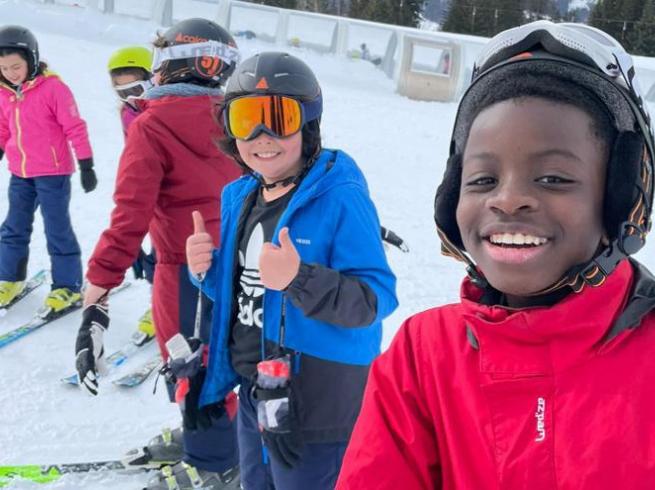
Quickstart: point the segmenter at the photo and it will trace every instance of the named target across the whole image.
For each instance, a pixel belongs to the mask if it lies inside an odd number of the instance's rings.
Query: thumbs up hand
[[[300,265],[300,257],[290,238],[288,228],[285,227],[280,230],[279,237],[280,247],[268,242],[263,245],[259,261],[260,277],[264,286],[270,289],[277,290],[285,290],[298,273]]]
[[[214,245],[210,234],[206,232],[204,220],[199,211],[193,211],[192,215],[194,226],[194,233],[187,238],[186,247],[186,254],[188,267],[192,274],[196,275],[205,273],[211,267],[212,259],[212,253]]]

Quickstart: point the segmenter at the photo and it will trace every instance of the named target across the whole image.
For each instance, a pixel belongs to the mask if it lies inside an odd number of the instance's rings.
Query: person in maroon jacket
[[[76,345],[76,364],[82,389],[94,395],[98,393],[98,373],[104,353],[102,337],[108,325],[107,292],[122,282],[126,271],[137,257],[143,237],[149,232],[158,254],[153,289],[153,313],[157,339],[164,359],[169,358],[165,343],[179,332],[189,339],[194,334],[198,293],[189,280],[185,254],[185,239],[193,232],[192,211],[199,210],[207,221],[214,240],[218,245],[220,224],[220,196],[223,187],[241,174],[239,167],[215,146],[224,132],[215,117],[217,106],[222,100],[222,86],[233,71],[238,59],[238,52],[233,39],[225,29],[206,19],[190,19],[176,24],[156,40],[153,66],[156,85],[138,103],[142,112],[130,128],[119,166],[114,197],[115,204],[109,228],[103,232],[88,263],[83,319]],[[174,480],[176,488],[237,489],[239,485],[234,417],[237,403],[233,393],[215,405],[198,409],[197,399],[204,375],[204,369],[189,379],[187,394],[175,393],[182,409],[184,461],[164,469],[149,482],[148,490],[167,489]],[[199,308],[200,338],[207,343],[212,303],[204,297]],[[142,458],[132,463],[144,463],[156,456],[145,450]],[[169,393],[175,389],[169,381]]]
[[[473,81],[460,102],[450,146],[450,156],[435,202],[435,218],[444,252],[467,263],[469,276],[461,286],[461,301],[416,314],[404,323],[389,349],[371,366],[362,408],[345,455],[336,489],[599,490],[655,488],[655,356],[655,277],[630,256],[642,247],[652,223],[655,143],[649,117],[631,59],[615,39],[590,26],[539,21],[500,33],[483,49],[474,69]]]

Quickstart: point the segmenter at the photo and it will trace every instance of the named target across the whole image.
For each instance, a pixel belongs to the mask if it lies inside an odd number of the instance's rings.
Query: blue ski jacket
[[[353,327],[345,327],[307,317],[287,296],[286,291],[264,290],[262,338],[278,344],[282,331],[284,347],[327,361],[356,366],[368,366],[379,353],[382,334],[382,322],[398,305],[395,292],[396,280],[388,265],[380,237],[380,226],[376,210],[370,198],[365,178],[353,160],[345,152],[324,149],[301,182],[279,220],[274,235],[273,243],[278,244],[278,231],[286,225],[303,264],[317,264],[362,281],[374,292],[376,301],[376,316],[369,324]],[[225,187],[222,197],[221,246],[214,250],[212,265],[201,285],[204,292],[215,301],[209,351],[207,374],[200,401],[201,406],[221,400],[240,380],[232,367],[228,345],[234,308],[234,284],[239,222],[247,198],[261,186],[253,175],[246,175]]]

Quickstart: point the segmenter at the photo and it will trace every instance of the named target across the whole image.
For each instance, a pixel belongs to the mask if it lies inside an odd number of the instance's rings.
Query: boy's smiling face
[[[242,159],[248,167],[262,176],[266,183],[272,183],[298,174],[303,165],[302,152],[302,131],[285,138],[276,138],[264,133],[249,141],[236,139],[236,145]]]
[[[559,280],[568,269],[593,257],[604,234],[602,216],[608,148],[594,133],[593,120],[585,112],[573,106],[533,97],[500,102],[483,110],[472,124],[463,157],[462,179],[456,215],[464,246],[492,286],[506,294],[510,306],[530,305],[529,295],[542,290]]]

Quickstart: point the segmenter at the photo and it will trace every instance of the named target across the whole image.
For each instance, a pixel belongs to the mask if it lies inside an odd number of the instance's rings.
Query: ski
[[[0,348],[4,347],[54,321],[75,311],[80,310],[83,302],[79,302],[60,312],[54,313],[48,310],[43,310],[37,313],[34,318],[25,324],[10,331],[0,336]],[[111,290],[109,294],[112,295],[124,290],[132,284],[129,282],[124,282],[119,286]]]
[[[5,316],[10,308],[33,291],[43,284],[46,280],[48,276],[48,270],[42,269],[35,274],[26,282],[25,287],[11,302],[4,306],[0,308],[0,317]]]
[[[137,330],[131,337],[130,341],[122,347],[108,356],[105,360],[107,372],[103,374],[103,377],[110,375],[120,366],[124,364],[130,356],[132,356],[150,343],[154,338],[154,336],[150,336]],[[76,386],[79,385],[79,378],[77,373],[73,373],[60,379],[63,383]]]
[[[138,386],[144,382],[162,363],[161,357],[158,353],[157,355],[132,372],[111,382],[118,386],[126,388],[132,388]]]
[[[129,473],[147,471],[149,468],[141,467],[127,467],[120,461],[117,460],[113,461],[106,461],[75,463],[43,465],[0,465],[0,487],[6,486],[13,480],[18,478],[28,480],[35,483],[49,483],[55,481],[65,474],[72,473],[84,473],[100,471],[120,471]]]

